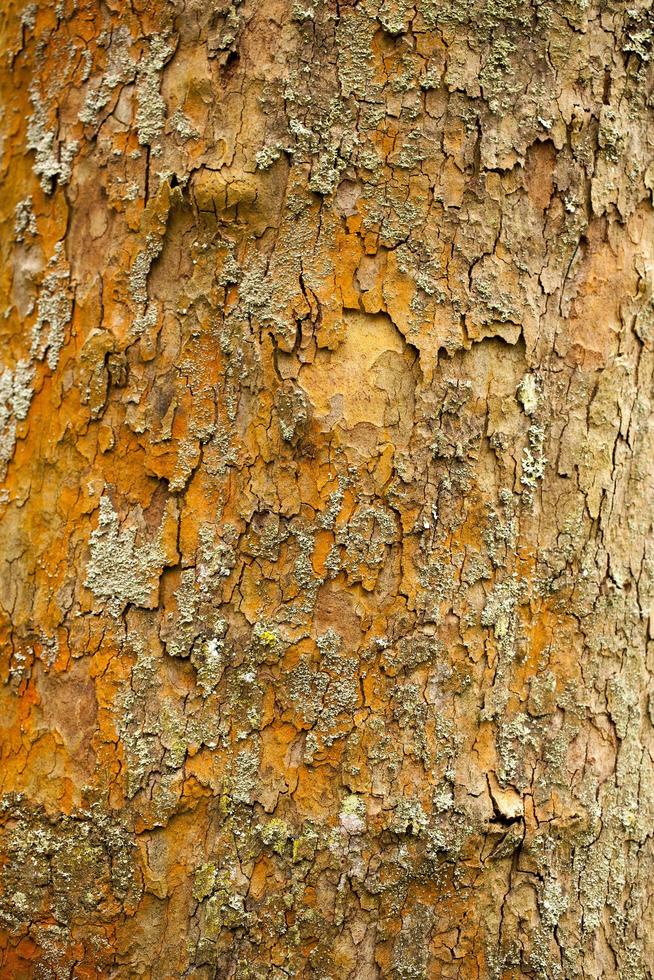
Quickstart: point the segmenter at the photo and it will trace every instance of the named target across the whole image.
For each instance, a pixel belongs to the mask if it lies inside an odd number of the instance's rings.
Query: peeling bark
[[[653,588],[654,162],[651,8],[612,0],[265,0],[63,0],[27,4],[6,0],[0,13],[2,114],[0,120],[2,359],[0,374],[0,747],[0,976],[10,978],[458,978],[649,979],[654,961],[654,765],[651,606]]]

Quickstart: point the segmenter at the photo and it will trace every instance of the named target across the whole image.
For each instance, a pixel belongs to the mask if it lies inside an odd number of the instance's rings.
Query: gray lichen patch
[[[220,620],[216,623],[214,635],[202,639],[195,644],[191,652],[191,660],[197,672],[196,677],[197,683],[205,696],[210,695],[218,685],[223,675],[228,658],[226,648],[225,637],[227,626],[225,620]]]
[[[142,891],[135,863],[135,842],[127,828],[99,806],[67,815],[50,816],[40,807],[19,796],[4,796],[0,804],[0,836],[2,840],[4,860],[0,878],[3,887],[0,899],[0,923],[11,935],[21,935],[26,927],[54,922],[65,930],[64,934],[70,942],[69,928],[88,926],[98,919],[105,923],[112,910],[115,916],[124,908],[133,911]]]
[[[538,484],[543,478],[547,462],[544,449],[545,431],[542,425],[534,424],[529,427],[528,434],[528,445],[523,449],[522,462],[521,483],[525,489],[524,494],[525,501],[530,502],[533,498],[533,494]]]
[[[542,382],[538,375],[532,373],[525,375],[518,386],[516,394],[519,401],[522,406],[525,413],[529,416],[533,416],[539,406],[542,396]]]
[[[17,431],[17,423],[25,419],[29,409],[33,395],[32,385],[34,377],[34,368],[28,361],[19,361],[13,371],[7,368],[0,372],[0,478],[4,478],[7,466],[13,455],[16,443]]]
[[[26,235],[35,236],[37,233],[37,228],[35,216],[33,210],[33,201],[30,195],[17,203],[14,210],[15,221],[14,222],[14,233],[17,242],[24,242]]]
[[[57,133],[48,129],[48,112],[36,82],[30,90],[30,95],[33,111],[28,121],[27,132],[27,149],[35,152],[34,171],[40,180],[41,186],[46,194],[52,194],[56,184],[66,184],[70,179],[72,162],[79,148],[78,141],[58,141]]]
[[[64,255],[63,246],[59,241],[48,265],[49,270],[41,282],[37,303],[37,318],[32,331],[31,357],[41,360],[47,357],[47,365],[52,370],[56,369],[65,336],[65,329],[70,321],[72,313],[72,303],[69,286],[70,270]]]
[[[90,553],[85,584],[98,598],[107,601],[109,611],[117,616],[128,603],[143,607],[150,608],[156,605],[159,579],[162,570],[167,561],[167,557],[160,541],[154,540],[137,544],[137,526],[122,528],[109,496],[103,495],[101,499],[98,526],[91,534],[89,543]]]
[[[36,24],[36,18],[38,10],[38,5],[34,2],[26,4],[21,16],[21,22],[22,26],[29,30],[33,30]]]
[[[136,125],[139,142],[143,145],[153,145],[162,132],[165,125],[166,105],[160,91],[161,73],[173,50],[162,37],[155,35],[150,42],[149,50],[139,66],[136,86],[137,102]]]

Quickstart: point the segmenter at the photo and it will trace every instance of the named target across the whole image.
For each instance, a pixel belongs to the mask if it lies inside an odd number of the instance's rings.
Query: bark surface
[[[0,14],[0,340],[0,668],[0,975],[4,978],[210,978],[646,980],[654,962],[653,588],[654,140],[651,62],[654,14],[642,0],[208,0],[4,0]]]

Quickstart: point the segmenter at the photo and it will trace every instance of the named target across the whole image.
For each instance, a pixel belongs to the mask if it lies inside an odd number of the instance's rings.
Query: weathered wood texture
[[[641,0],[341,0],[42,0],[28,5],[2,0],[0,147],[0,459],[4,478],[0,507],[1,700],[0,975],[4,978],[378,978],[621,978],[651,978],[654,959],[654,815],[651,602],[654,572],[652,385],[654,371],[652,50],[654,14]]]

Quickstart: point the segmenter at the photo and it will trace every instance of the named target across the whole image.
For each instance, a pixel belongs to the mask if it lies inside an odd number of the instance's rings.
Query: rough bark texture
[[[3,1],[2,6],[0,458],[4,479],[0,508],[1,663],[0,974],[3,978],[492,978],[648,978],[654,961],[654,801],[651,596],[653,588],[654,185],[651,66],[654,17],[648,3],[611,0],[131,0]]]

